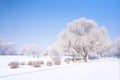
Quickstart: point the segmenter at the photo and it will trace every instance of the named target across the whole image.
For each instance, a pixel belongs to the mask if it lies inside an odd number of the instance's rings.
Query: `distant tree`
[[[17,47],[16,43],[12,42],[10,42],[0,41],[0,55],[13,55],[17,54]]]
[[[25,44],[27,45],[23,45],[22,52],[22,53],[20,54],[25,55],[36,57],[34,56],[38,55],[42,53],[42,49],[36,44]]]
[[[63,53],[61,45],[60,46],[59,42],[55,42],[54,44],[49,47],[47,51],[48,55],[52,57],[53,59],[55,58],[59,58],[64,55],[63,54]]]
[[[106,33],[106,30],[103,28],[99,28],[98,24],[95,21],[86,19],[87,18],[79,18],[81,19],[77,19],[73,21],[67,25],[67,29],[63,30],[59,35],[59,40],[58,40],[63,48],[63,50],[68,52],[68,54],[72,54],[74,58],[75,55],[80,55],[84,57],[82,58],[86,61],[84,62],[87,62],[87,59],[88,55],[100,55],[102,58],[102,55],[103,53],[110,43],[110,41]]]
[[[114,55],[115,56],[119,59],[120,57],[120,38],[118,38],[115,40],[115,44],[114,42],[112,47]]]

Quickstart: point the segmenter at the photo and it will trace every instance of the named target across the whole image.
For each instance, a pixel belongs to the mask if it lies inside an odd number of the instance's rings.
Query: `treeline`
[[[85,61],[87,61],[87,58],[100,58],[105,56],[109,56],[120,57],[120,38],[116,38],[116,39],[113,43],[110,39],[108,35],[107,30],[105,27],[102,27],[95,22],[95,21],[84,18],[80,18],[80,19],[73,20],[72,22],[68,23],[66,29],[62,30],[58,36],[58,40],[52,45],[47,49],[47,55],[51,56],[53,58],[65,56],[73,56],[74,60],[76,58],[74,57],[82,56]],[[17,44],[13,42],[6,42],[1,40],[0,43],[0,55],[13,55],[18,53]],[[43,50],[38,46],[40,45],[34,44],[25,44],[27,45],[23,45],[19,53],[22,55],[30,55],[35,56],[43,53]]]

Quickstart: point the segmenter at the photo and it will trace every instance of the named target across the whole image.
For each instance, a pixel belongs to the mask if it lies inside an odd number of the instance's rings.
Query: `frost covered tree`
[[[27,45],[23,45],[22,51],[21,54],[23,55],[27,55],[35,57],[37,55],[41,54],[42,53],[42,49],[36,44],[25,44]]]
[[[63,50],[61,44],[58,42],[56,42],[50,46],[47,50],[48,55],[50,56],[54,59],[55,58],[59,58],[63,56]]]
[[[107,35],[107,33],[106,29],[102,27],[103,28],[98,28],[98,31],[97,29],[96,34],[92,34],[93,38],[91,39],[94,39],[90,41],[92,41],[90,51],[93,53],[97,53],[95,54],[88,54],[94,56],[95,56],[99,58],[102,58],[102,56],[108,55],[108,50],[109,50],[112,43],[111,42]]]
[[[118,38],[115,40],[115,44],[114,42],[112,47],[114,55],[115,56],[119,59],[120,57],[120,38]]]
[[[83,58],[85,61],[86,63],[87,61],[88,54],[89,55],[93,55],[91,56],[100,55],[102,56],[103,53],[107,47],[110,43],[110,41],[106,33],[106,30],[104,28],[100,28],[96,22],[92,20],[89,20],[85,18],[79,18],[81,19],[77,19],[73,21],[70,23],[68,23],[67,27],[68,28],[64,30],[60,33],[59,38],[59,40],[58,40],[63,48],[64,48],[65,51],[68,51],[68,54],[72,54],[73,56],[78,55],[84,56],[83,57]]]
[[[16,43],[12,42],[1,41],[0,39],[0,55],[13,55],[17,54],[17,47]]]

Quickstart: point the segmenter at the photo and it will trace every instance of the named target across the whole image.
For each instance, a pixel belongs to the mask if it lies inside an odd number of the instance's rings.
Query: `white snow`
[[[19,68],[15,69],[11,69],[7,66],[8,62],[13,61],[25,61],[25,62],[33,60],[40,60],[36,58],[27,57],[15,56],[0,56],[0,80],[120,80],[120,61],[118,59],[112,58],[105,58],[98,60],[92,60],[86,63],[84,62],[79,63],[63,64],[59,66],[55,66],[49,67],[45,65],[39,68],[35,68],[27,65],[20,66]]]

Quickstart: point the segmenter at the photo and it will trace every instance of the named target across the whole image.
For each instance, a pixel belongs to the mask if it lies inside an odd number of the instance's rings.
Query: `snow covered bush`
[[[32,64],[33,67],[40,67],[41,64],[40,61],[33,61]]]
[[[44,64],[44,61],[41,60],[39,61],[41,65]]]
[[[25,65],[25,62],[20,62],[20,65]]]
[[[47,63],[47,66],[52,66],[53,65],[52,61],[47,61],[46,65]]]
[[[58,57],[57,59],[53,59],[54,63],[54,65],[60,65],[61,63],[61,61]]]
[[[66,62],[68,65],[70,62],[70,60],[69,59],[65,59],[64,62]]]
[[[27,65],[32,65],[33,61],[29,61],[28,60]]]
[[[11,69],[14,69],[19,67],[19,62],[15,62],[17,61],[13,62],[9,62],[8,65]]]

